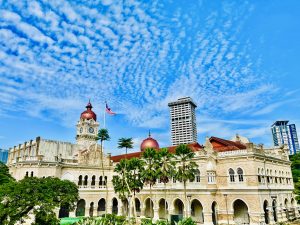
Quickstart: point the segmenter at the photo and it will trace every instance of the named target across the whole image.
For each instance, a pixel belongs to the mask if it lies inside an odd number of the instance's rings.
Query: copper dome
[[[83,119],[88,119],[86,120],[94,119],[96,122],[97,116],[92,110],[92,107],[93,109],[91,102],[90,104],[90,100],[86,107],[88,109],[81,113],[81,114],[80,118]]]
[[[159,145],[157,141],[151,137],[150,131],[149,133],[149,137],[142,141],[140,148],[142,152],[143,151],[147,148],[150,148],[159,149]]]

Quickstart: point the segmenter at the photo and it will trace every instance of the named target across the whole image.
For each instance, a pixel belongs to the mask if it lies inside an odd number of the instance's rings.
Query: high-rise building
[[[172,145],[186,144],[190,143],[197,142],[197,137],[196,118],[195,111],[196,105],[190,97],[185,97],[183,98],[179,98],[177,101],[171,102],[168,105],[170,109],[171,129],[171,135]]]
[[[8,158],[8,150],[0,149],[0,162],[6,163]]]
[[[275,146],[279,146],[284,144],[288,145],[289,149],[291,155],[296,153],[300,151],[299,143],[295,124],[289,124],[288,125],[289,121],[276,121],[272,126],[271,128],[273,137],[274,144]]]

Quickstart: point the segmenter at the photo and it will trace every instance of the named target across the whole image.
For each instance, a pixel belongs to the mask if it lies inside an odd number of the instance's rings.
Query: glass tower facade
[[[299,143],[295,124],[289,124],[288,125],[289,121],[277,121],[272,125],[271,129],[272,131],[273,141],[275,146],[279,146],[284,144],[288,145],[289,149],[291,155],[296,153],[300,151]]]
[[[8,150],[0,149],[0,160],[1,162],[6,163],[8,158]]]

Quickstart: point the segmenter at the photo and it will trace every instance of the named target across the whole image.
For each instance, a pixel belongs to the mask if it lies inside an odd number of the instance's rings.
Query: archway
[[[274,221],[277,222],[277,211],[276,213],[277,207],[277,203],[275,199],[274,199],[272,203],[273,215]]]
[[[94,209],[94,202],[91,202],[90,205],[89,212],[89,216],[92,217],[93,217]]]
[[[167,219],[168,217],[168,205],[165,199],[160,199],[159,204],[159,219]]]
[[[244,201],[243,201],[239,199],[233,203],[234,217],[234,219],[235,223],[239,225],[240,224],[249,224],[250,222],[248,210],[248,208]]]
[[[154,213],[153,208],[153,201],[149,198],[147,198],[145,202],[145,214],[144,212],[145,217],[149,218],[153,218]]]
[[[113,198],[112,203],[112,214],[118,214],[118,200],[115,198]]]
[[[98,201],[97,214],[98,216],[102,215],[105,211],[106,207],[106,202],[104,198],[102,198]]]
[[[269,213],[268,206],[268,202],[266,199],[263,204],[264,216],[266,225],[267,224],[269,224]]]
[[[203,209],[202,205],[199,200],[195,199],[191,202],[191,215],[193,220],[198,223],[204,223],[203,210]]]
[[[135,198],[135,204],[137,216],[140,216],[141,210],[141,204],[139,199],[137,198]]]
[[[84,199],[80,199],[77,204],[76,211],[75,213],[76,217],[83,216],[85,216],[85,207],[86,203]]]
[[[69,217],[69,204],[64,204],[66,205],[61,205],[59,212],[59,218]]]
[[[291,202],[291,209],[293,217],[296,218],[296,210],[295,201],[292,197]]]
[[[212,208],[212,221],[214,225],[217,225],[218,224],[217,220],[218,222],[217,213],[218,215],[217,208],[217,204],[218,203],[214,202],[212,204],[211,210]]]
[[[287,220],[289,220],[289,210],[288,203],[288,199],[285,199],[284,204],[285,208],[284,209]]]
[[[183,202],[179,199],[176,199],[174,202],[174,210],[175,214],[182,216],[183,216],[184,212],[184,206]]]

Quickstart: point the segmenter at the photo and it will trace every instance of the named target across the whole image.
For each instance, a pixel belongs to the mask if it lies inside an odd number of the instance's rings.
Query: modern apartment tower
[[[168,105],[170,109],[171,129],[171,136],[172,144],[173,146],[181,144],[186,144],[190,143],[197,142],[197,137],[196,118],[195,111],[196,105],[190,97],[185,97],[183,98],[179,98],[177,101],[171,102]]]
[[[289,121],[276,121],[272,126],[271,128],[273,137],[274,145],[277,146],[284,144],[288,145],[290,151],[290,155],[300,152],[299,142],[298,140],[296,128],[295,124],[289,124],[288,125]]]

